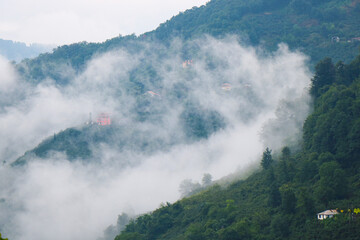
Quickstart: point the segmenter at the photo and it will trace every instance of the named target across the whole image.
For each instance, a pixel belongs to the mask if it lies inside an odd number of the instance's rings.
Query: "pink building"
[[[97,120],[97,124],[102,126],[111,125],[111,120],[109,114],[105,113],[101,113],[100,115],[99,113]]]

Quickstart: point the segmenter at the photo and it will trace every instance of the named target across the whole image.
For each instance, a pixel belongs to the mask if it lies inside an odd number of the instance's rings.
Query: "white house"
[[[321,212],[317,214],[317,218],[320,220],[323,220],[327,218],[331,218],[335,215],[338,214],[337,210],[327,210],[322,212]]]

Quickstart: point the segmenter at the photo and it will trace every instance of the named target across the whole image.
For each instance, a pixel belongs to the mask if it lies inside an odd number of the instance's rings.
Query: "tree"
[[[119,235],[114,239],[117,240],[143,240],[145,239],[143,235],[138,233],[132,233],[134,232],[129,233],[125,232],[126,233],[123,233]]]
[[[310,91],[311,95],[315,97],[316,98],[320,96],[324,91],[324,89],[323,91],[324,86],[329,85],[335,82],[336,74],[335,66],[334,65],[331,58],[325,58],[316,65],[315,68],[316,72],[314,77],[311,80],[312,82]]]
[[[279,189],[275,183],[270,185],[269,193],[268,204],[271,207],[278,207],[281,203],[281,195]]]
[[[297,208],[299,209],[300,213],[304,215],[305,216],[313,216],[311,215],[315,214],[315,210],[314,201],[306,188],[302,187],[303,188],[300,188],[297,204]]]
[[[295,13],[300,14],[305,14],[311,12],[312,6],[310,2],[306,0],[292,0],[290,4],[289,5],[290,7]]]
[[[286,146],[282,148],[281,153],[282,153],[281,156],[281,160],[282,160],[286,161],[290,159],[291,153],[290,148]]]
[[[227,227],[229,228],[226,228],[221,231],[220,230],[219,239],[222,240],[230,240],[228,239],[237,240],[241,240],[241,239],[237,231],[232,227]]]
[[[2,238],[1,236],[1,232],[0,235],[0,240],[9,240],[6,238]]]
[[[206,172],[203,176],[202,181],[202,185],[205,187],[209,186],[212,182],[212,178],[211,174],[207,173]]]
[[[353,161],[358,160],[360,160],[360,137],[359,139],[360,133],[360,119],[358,119],[353,125],[348,136],[349,142],[348,148],[349,150],[349,154],[351,158]]]
[[[271,222],[271,232],[273,236],[273,240],[274,238],[279,239],[286,239],[286,238],[289,234],[289,220],[287,216],[286,215],[278,214],[274,216]],[[280,238],[278,237],[282,237],[283,238]]]
[[[181,197],[186,197],[191,195],[201,190],[201,185],[198,183],[193,182],[191,179],[185,179],[180,183],[179,190],[181,194]]]
[[[288,184],[284,184],[284,185],[280,187],[281,197],[282,202],[281,206],[284,212],[289,214],[295,212],[296,202],[296,197],[294,191]]]
[[[281,160],[279,163],[278,170],[279,168],[279,182],[282,183],[286,183],[290,180],[288,167],[286,162],[285,160]]]
[[[337,162],[334,161],[330,162],[326,162],[322,164],[319,170],[320,179],[318,182],[318,186],[315,193],[320,201],[326,205],[327,205],[329,201],[342,198],[346,196],[348,188],[346,178],[345,171],[341,169],[340,165]]]
[[[272,150],[269,150],[269,148],[265,148],[267,149],[263,152],[263,156],[261,161],[261,165],[265,170],[270,168],[271,164],[272,166],[273,161],[271,153]]]
[[[187,229],[185,233],[185,235],[186,239],[191,240],[200,240],[204,239],[204,227],[199,223],[192,223]]]
[[[278,183],[275,177],[274,170],[271,166],[267,172],[266,175],[266,185],[269,186],[268,193],[268,205],[271,207],[276,207],[280,205],[281,203],[281,195],[279,190]]]

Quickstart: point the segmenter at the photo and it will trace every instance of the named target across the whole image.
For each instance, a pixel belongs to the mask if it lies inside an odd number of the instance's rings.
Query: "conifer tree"
[[[263,152],[263,156],[261,162],[261,166],[266,170],[267,168],[268,170],[271,165],[272,165],[273,161],[271,153],[272,150],[271,150],[267,147],[265,151]]]

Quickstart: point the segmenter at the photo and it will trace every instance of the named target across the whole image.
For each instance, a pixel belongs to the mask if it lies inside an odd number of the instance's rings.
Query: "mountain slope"
[[[269,49],[275,49],[280,42],[287,43],[291,49],[298,49],[309,55],[313,64],[327,56],[332,58],[336,61],[341,60],[348,62],[355,57],[360,43],[356,38],[360,36],[360,29],[358,25],[360,13],[360,1],[336,0],[314,1],[301,0],[243,1],[236,0],[228,1],[211,1],[205,6],[187,11],[174,17],[165,23],[161,24],[159,28],[152,32],[157,38],[166,40],[174,36],[181,36],[186,39],[203,34],[218,36],[226,34],[239,34],[247,36],[250,44],[262,44]]]
[[[122,233],[115,238],[116,240],[135,239],[293,239],[356,239],[360,233],[360,222],[358,216],[360,212],[360,193],[359,188],[360,162],[359,155],[360,151],[359,134],[360,109],[358,105],[360,100],[360,55],[355,60],[341,69],[337,68],[330,76],[322,71],[324,66],[331,67],[332,63],[329,59],[325,59],[316,66],[317,71],[313,79],[311,91],[314,95],[314,89],[318,88],[323,90],[315,98],[315,106],[314,113],[307,118],[304,127],[304,147],[301,151],[291,154],[288,147],[284,147],[281,153],[274,154],[275,161],[269,168],[260,170],[245,180],[237,181],[227,187],[215,185],[204,191],[191,197],[178,201],[173,204],[169,203],[151,213],[139,217],[131,221]],[[344,212],[331,219],[321,221],[316,219],[316,214],[326,209],[337,209]],[[349,146],[342,149],[342,145]]]

